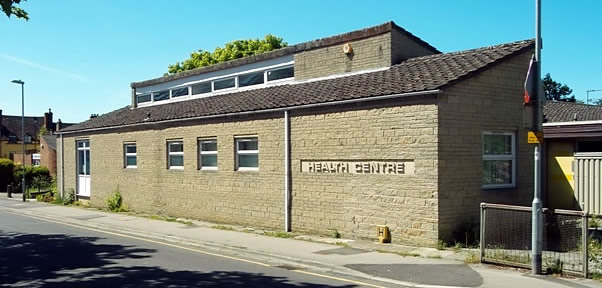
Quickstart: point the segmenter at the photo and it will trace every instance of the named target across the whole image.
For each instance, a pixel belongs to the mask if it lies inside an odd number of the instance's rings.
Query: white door
[[[77,170],[78,175],[77,180],[78,183],[77,188],[78,186],[77,195],[82,196],[90,197],[90,151],[89,140],[83,140],[81,141],[77,141],[77,160],[78,166]]]

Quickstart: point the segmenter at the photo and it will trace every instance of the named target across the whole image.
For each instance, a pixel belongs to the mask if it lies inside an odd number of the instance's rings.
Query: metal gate
[[[595,214],[602,214],[602,194],[601,187],[602,181],[601,177],[602,167],[602,152],[593,152],[591,153],[575,153],[575,157],[573,171],[574,169],[575,198],[583,212]]]

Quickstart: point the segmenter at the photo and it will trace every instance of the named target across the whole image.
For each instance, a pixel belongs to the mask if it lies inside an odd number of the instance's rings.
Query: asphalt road
[[[339,279],[322,277],[288,270],[280,267],[268,267],[239,260],[231,259],[199,253],[190,250],[79,228],[18,215],[7,212],[0,207],[0,287],[111,287],[238,287],[364,287],[355,283]]]

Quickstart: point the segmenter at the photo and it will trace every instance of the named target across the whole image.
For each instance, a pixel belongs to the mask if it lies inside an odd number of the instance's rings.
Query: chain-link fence
[[[592,215],[581,211],[563,210],[543,210],[542,266],[544,270],[553,273],[569,273],[587,276],[597,274],[602,274],[602,246],[600,242],[602,235],[602,229],[599,224],[598,215]],[[532,220],[531,207],[481,203],[481,261],[527,268],[531,267],[531,227]]]

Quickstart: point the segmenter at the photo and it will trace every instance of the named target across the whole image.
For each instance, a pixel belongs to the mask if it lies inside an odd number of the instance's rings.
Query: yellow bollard
[[[388,227],[383,225],[378,225],[377,228],[377,235],[379,243],[390,243],[391,241],[391,237],[390,232]]]

